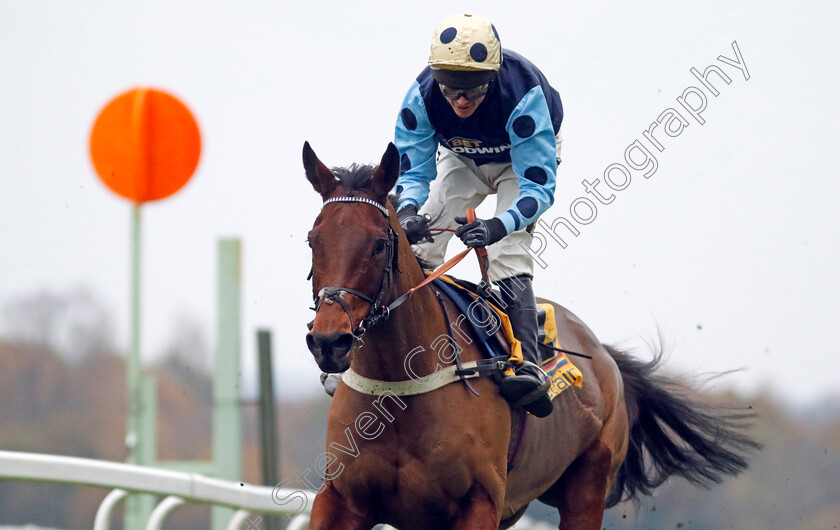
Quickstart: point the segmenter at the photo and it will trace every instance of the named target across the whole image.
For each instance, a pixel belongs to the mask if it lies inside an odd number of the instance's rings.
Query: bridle
[[[417,290],[427,285],[459,263],[473,248],[469,247],[446,262],[419,284],[408,290],[388,305],[383,305],[382,300],[386,285],[390,285],[394,269],[398,270],[398,236],[391,225],[389,212],[385,206],[369,198],[350,196],[338,196],[326,200],[322,207],[335,202],[360,202],[376,207],[388,221],[388,238],[386,244],[386,263],[376,295],[370,296],[352,288],[332,286],[324,287],[314,295],[315,306],[312,308],[316,313],[324,303],[331,304],[338,302],[349,318],[351,333],[357,341],[361,341],[361,337],[370,328],[386,320],[392,311],[403,303]],[[370,304],[369,312],[360,322],[358,327],[354,328],[353,318],[349,307],[342,297],[344,293],[352,294]],[[482,284],[487,284],[487,263],[486,250],[476,249],[482,274]],[[470,209],[467,214],[470,221],[475,219],[474,210]],[[311,269],[308,279],[313,278]]]
[[[390,222],[390,216],[386,207],[371,199],[363,197],[347,196],[339,196],[330,198],[324,202],[322,207],[334,202],[356,202],[363,203],[376,207],[388,221],[387,240],[385,244],[386,262],[378,288],[375,294],[371,296],[352,288],[336,286],[322,287],[314,297],[315,305],[312,309],[317,313],[324,303],[330,305],[337,302],[347,315],[350,321],[351,334],[359,341],[367,330],[389,317],[391,310],[404,301],[403,296],[389,306],[382,304],[382,298],[385,292],[386,285],[390,286],[394,269],[398,269],[398,237]],[[349,307],[342,296],[345,292],[361,299],[370,305],[368,313],[359,323],[358,327],[354,327],[353,317]],[[313,275],[310,271],[310,280]]]

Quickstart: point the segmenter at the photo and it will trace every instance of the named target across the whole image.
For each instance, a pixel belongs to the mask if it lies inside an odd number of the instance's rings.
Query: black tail
[[[636,360],[626,353],[605,344],[606,349],[616,362],[623,378],[625,396],[630,424],[630,438],[628,452],[607,499],[607,508],[625,500],[638,501],[640,496],[646,496],[673,475],[681,476],[694,484],[706,487],[722,482],[726,475],[737,475],[748,467],[745,455],[753,450],[760,449],[760,445],[741,431],[749,425],[744,421],[755,415],[725,408],[722,412],[712,411],[712,407],[691,399],[692,389],[683,382],[655,373],[662,360],[662,351],[657,352],[653,360],[647,363]]]

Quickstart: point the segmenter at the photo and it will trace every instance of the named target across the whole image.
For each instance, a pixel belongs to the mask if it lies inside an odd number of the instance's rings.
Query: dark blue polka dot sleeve
[[[538,85],[529,90],[515,107],[508,120],[506,128],[511,140],[511,158],[513,170],[519,176],[520,197],[507,211],[499,216],[509,233],[526,227],[532,223],[553,204],[554,198],[557,161],[555,134],[549,110],[542,87]]]
[[[395,131],[395,142],[401,153],[401,175],[398,182],[402,188],[398,208],[412,202],[418,207],[424,204],[428,197],[430,182],[436,178],[436,166],[435,155],[438,145],[434,130],[430,122],[420,90],[419,83],[415,81],[405,97],[397,121]]]

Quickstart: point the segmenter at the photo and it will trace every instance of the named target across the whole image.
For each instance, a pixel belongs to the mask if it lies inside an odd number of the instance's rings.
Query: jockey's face
[[[456,115],[461,118],[468,118],[473,114],[486,97],[483,95],[478,98],[470,100],[463,94],[456,99],[447,99]]]

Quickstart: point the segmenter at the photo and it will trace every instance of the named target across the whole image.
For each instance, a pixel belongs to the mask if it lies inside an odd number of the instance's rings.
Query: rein
[[[477,255],[482,276],[482,294],[489,293],[489,285],[487,272],[488,268],[488,261],[487,252],[484,247],[469,247],[458,254],[442,265],[437,269],[422,282],[398,298],[389,306],[389,310],[397,307],[410,297],[412,293],[437,279],[442,275],[464,259],[471,250],[475,250]],[[475,209],[468,209],[467,214],[468,223],[474,221],[476,217]],[[447,228],[438,228],[431,230],[444,231],[455,231],[455,229]]]

